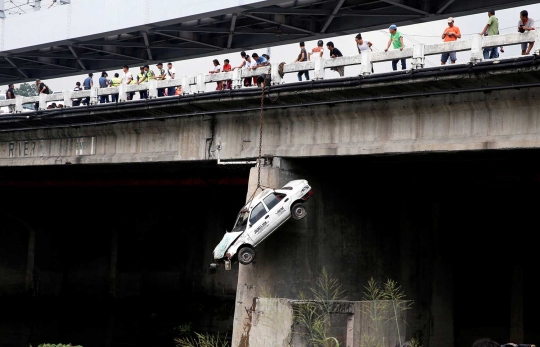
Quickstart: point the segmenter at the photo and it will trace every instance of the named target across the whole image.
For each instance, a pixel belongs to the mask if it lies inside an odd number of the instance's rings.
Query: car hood
[[[214,259],[220,259],[224,257],[226,252],[231,245],[237,240],[240,235],[244,233],[244,231],[240,231],[236,232],[228,232],[226,233],[221,241],[216,247],[213,252],[214,256]]]

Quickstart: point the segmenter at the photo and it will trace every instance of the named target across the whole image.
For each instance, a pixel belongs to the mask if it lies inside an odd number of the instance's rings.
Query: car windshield
[[[234,226],[232,230],[232,232],[244,231],[246,228],[249,214],[249,210],[248,212],[245,208],[240,211],[240,212],[237,218]]]

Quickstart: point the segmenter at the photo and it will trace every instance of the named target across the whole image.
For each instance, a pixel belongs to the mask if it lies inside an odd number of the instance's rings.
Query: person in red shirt
[[[454,20],[451,16],[447,21],[448,24],[448,28],[446,28],[442,35],[442,39],[446,42],[452,42],[456,40],[461,37],[460,29],[454,25]],[[442,54],[441,59],[441,65],[445,65],[449,57],[452,64],[455,64],[457,59],[456,52],[446,52]]]
[[[224,62],[223,68],[223,72],[227,72],[232,71],[232,68],[230,64],[228,59],[225,59]],[[225,88],[223,89],[232,89],[232,80],[227,80],[225,84]]]

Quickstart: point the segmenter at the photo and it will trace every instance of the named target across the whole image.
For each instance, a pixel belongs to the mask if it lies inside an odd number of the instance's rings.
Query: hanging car
[[[293,180],[280,189],[265,189],[252,199],[241,209],[234,226],[230,232],[226,232],[222,240],[213,251],[215,263],[211,264],[211,268],[216,269],[219,263],[224,263],[226,270],[230,270],[231,262],[237,261],[245,265],[249,264],[255,259],[255,248],[285,222],[291,218],[299,220],[305,217],[307,213],[305,203],[313,194],[311,187],[306,180]]]

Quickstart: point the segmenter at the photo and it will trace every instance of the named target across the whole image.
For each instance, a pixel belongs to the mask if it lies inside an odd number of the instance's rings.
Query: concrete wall
[[[336,170],[331,168],[321,167],[314,171],[292,161],[275,157],[273,167],[263,167],[262,184],[268,186],[282,186],[292,179],[307,178],[316,194],[307,204],[308,216],[300,221],[290,220],[256,248],[257,255],[254,263],[247,266],[239,265],[239,274],[232,346],[237,347],[249,346],[253,338],[246,328],[252,324],[252,317],[248,313],[254,298],[267,295],[297,300],[303,292],[309,296],[323,268],[339,280],[345,291],[347,300],[358,301],[364,299],[365,286],[371,277],[384,282],[390,278],[401,284],[407,299],[413,300],[414,304],[408,316],[407,340],[415,336],[426,346],[453,347],[453,301],[450,288],[452,283],[452,269],[444,253],[438,251],[442,241],[438,239],[438,204],[427,202],[412,205],[405,201],[388,201],[377,194],[375,189],[366,187],[367,182],[355,182],[353,172],[349,171],[340,176],[340,170],[352,169],[343,167]],[[256,169],[251,169],[250,188],[256,183]],[[256,341],[251,346],[258,346]]]
[[[388,101],[351,103],[278,109],[265,111],[263,135],[263,154],[285,157],[311,157],[316,156],[475,150],[540,147],[540,103],[537,97],[539,90],[523,88],[519,90],[510,90],[400,99]],[[259,111],[205,116],[199,116],[135,123],[4,133],[0,134],[0,165],[49,165],[70,163],[117,163],[159,161],[187,161],[213,159],[215,153],[208,150],[220,143],[222,147],[220,154],[222,159],[256,158],[258,154],[259,134]]]

